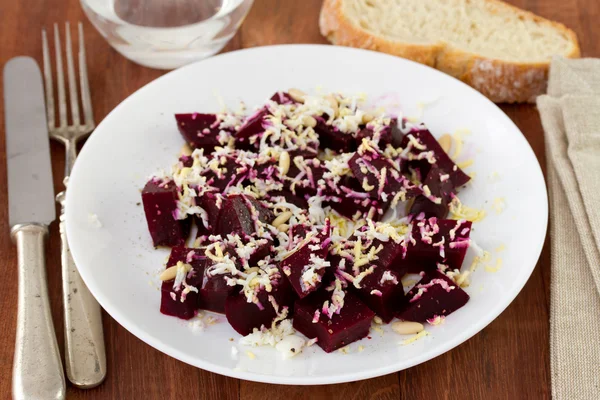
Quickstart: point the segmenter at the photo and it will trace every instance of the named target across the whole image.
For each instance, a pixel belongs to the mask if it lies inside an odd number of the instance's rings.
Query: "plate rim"
[[[102,129],[105,121],[121,108],[126,106],[130,101],[156,82],[214,59],[235,57],[240,53],[270,51],[293,48],[327,48],[331,50],[359,54],[365,53],[371,56],[393,59],[397,62],[410,64],[427,69],[448,79],[454,80],[477,97],[495,108],[499,118],[503,118],[508,125],[519,133],[519,140],[523,140],[524,148],[535,160],[535,167],[532,173],[538,177],[542,193],[538,194],[545,200],[540,205],[543,217],[542,226],[538,227],[540,233],[538,242],[532,244],[533,251],[529,255],[531,266],[519,284],[513,288],[506,297],[505,303],[498,306],[475,323],[476,329],[471,325],[467,333],[455,336],[433,350],[426,351],[415,357],[407,364],[399,367],[396,363],[370,369],[365,372],[353,372],[330,375],[323,377],[317,375],[296,377],[292,376],[278,376],[239,370],[220,366],[185,354],[154,337],[149,333],[129,322],[125,316],[121,315],[118,309],[86,273],[77,268],[89,290],[106,312],[122,326],[139,339],[163,353],[187,364],[228,377],[264,383],[290,385],[313,385],[342,383],[368,379],[400,371],[428,361],[449,351],[462,344],[484,329],[501,314],[515,300],[531,277],[540,258],[547,235],[548,221],[548,196],[546,183],[540,163],[531,146],[517,125],[495,104],[482,94],[463,82],[434,68],[403,58],[375,51],[348,47],[319,44],[280,44],[242,49],[220,54],[171,71],[147,83],[132,93],[111,110],[98,125],[95,131]],[[67,237],[74,237],[74,224],[69,224],[69,203],[72,199],[71,191],[67,190],[65,214]],[[92,134],[87,140],[80,153],[78,159],[86,154],[97,135]],[[77,181],[79,170],[76,162],[72,172],[70,182]],[[77,266],[78,249],[71,254]]]

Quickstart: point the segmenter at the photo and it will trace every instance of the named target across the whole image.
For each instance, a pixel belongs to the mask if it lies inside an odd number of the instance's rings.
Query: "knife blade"
[[[34,60],[28,57],[17,57],[8,61],[3,69],[4,89],[9,205],[9,219],[12,239],[16,242],[18,259],[18,302],[17,327],[12,382],[13,399],[65,399],[65,379],[50,310],[46,278],[44,247],[49,225],[55,218],[54,194],[49,149],[49,142],[40,69]]]
[[[6,143],[8,175],[9,221],[11,226],[27,223],[40,223],[48,225],[56,216],[47,124],[46,119],[43,87],[39,68],[33,59],[28,57],[17,57],[6,63],[4,70],[4,93],[6,120]]]

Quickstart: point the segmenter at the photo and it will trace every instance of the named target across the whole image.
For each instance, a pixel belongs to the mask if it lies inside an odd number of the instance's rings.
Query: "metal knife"
[[[11,237],[18,247],[18,309],[16,343],[13,367],[13,398],[17,400],[26,399],[65,399],[65,379],[50,310],[47,287],[45,264],[45,240],[48,234],[48,225],[56,218],[48,135],[41,72],[35,61],[29,57],[17,57],[8,61],[4,68],[4,93],[8,181],[9,221],[11,228]]]

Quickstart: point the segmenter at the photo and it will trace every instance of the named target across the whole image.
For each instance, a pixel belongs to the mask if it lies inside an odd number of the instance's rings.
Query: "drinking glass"
[[[112,47],[128,59],[145,66],[161,69],[172,69],[213,55],[222,49],[235,34],[253,4],[253,0],[81,0],[82,7],[92,23],[107,40]]]

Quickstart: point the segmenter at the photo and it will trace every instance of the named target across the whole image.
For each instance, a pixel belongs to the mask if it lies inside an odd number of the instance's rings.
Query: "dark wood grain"
[[[459,347],[431,361],[396,374],[349,384],[307,387],[266,385],[227,378],[191,367],[156,351],[130,334],[106,314],[104,322],[108,353],[108,375],[104,384],[96,389],[82,391],[69,387],[69,399],[287,399],[493,399],[550,399],[550,383],[548,341],[549,251],[547,245],[536,269],[522,292],[503,314],[480,333]],[[85,21],[89,71],[96,119],[100,120],[115,106],[135,90],[164,73],[141,67],[126,60],[113,50],[86,20],[77,0],[0,0],[0,66],[16,55],[29,55],[41,61],[40,29],[56,23]],[[317,22],[321,0],[256,0],[247,20],[225,50],[284,43],[325,43],[318,30]],[[16,319],[16,252],[9,238],[6,185],[1,185],[0,196],[0,262],[5,269],[4,278],[0,280],[0,309],[3,313],[0,328],[0,398],[9,398]],[[600,3],[596,0],[511,0],[513,4],[564,23],[577,32],[585,56],[600,56],[600,32],[597,28],[600,12]],[[49,288],[56,331],[62,348],[62,323],[58,227],[53,224],[47,253]],[[544,168],[543,134],[537,111],[532,104],[501,107],[523,132]],[[63,168],[63,150],[53,142],[52,153],[56,191],[60,190]],[[0,181],[6,181],[3,105],[0,101]]]

